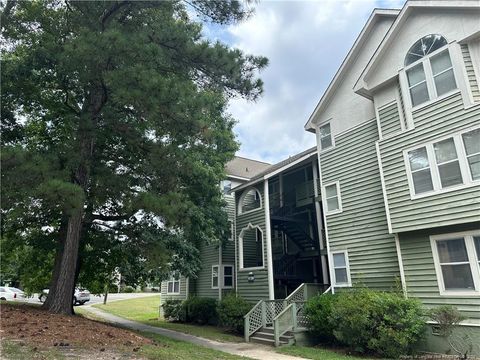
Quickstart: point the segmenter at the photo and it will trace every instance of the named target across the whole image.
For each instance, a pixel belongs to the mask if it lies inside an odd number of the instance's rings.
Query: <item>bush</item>
[[[401,355],[411,353],[414,347],[422,337],[425,331],[425,323],[424,314],[419,301],[415,299],[405,299],[400,294],[380,292],[364,289],[353,291],[345,292],[338,295],[335,306],[332,310],[330,321],[335,325],[334,335],[341,342],[356,351],[363,352],[373,352],[386,357],[395,358]]]
[[[125,288],[124,286],[123,292],[126,293],[134,293],[135,291],[135,289],[131,286],[126,286]]]
[[[331,322],[331,315],[336,299],[336,295],[330,294],[322,294],[324,295],[319,295],[312,298],[306,303],[304,312],[308,322],[308,327],[312,334],[319,338],[320,342],[332,342],[336,339],[333,332],[335,324]]]
[[[237,333],[242,334],[244,330],[244,316],[251,310],[252,305],[242,298],[235,295],[235,293],[230,293],[224,296],[218,305],[217,309],[220,325],[221,325],[229,330]]]
[[[166,300],[164,304],[162,304],[164,318],[169,321],[184,321],[185,319],[183,304],[182,300],[173,300],[169,299],[171,300]]]
[[[218,319],[216,308],[217,306],[217,300],[210,298],[195,297],[191,297],[183,302],[183,308],[186,315],[186,321],[201,324],[216,324]]]
[[[437,323],[441,335],[446,337],[450,336],[453,331],[454,327],[467,318],[456,308],[451,305],[442,305],[431,310],[429,313],[430,318]]]

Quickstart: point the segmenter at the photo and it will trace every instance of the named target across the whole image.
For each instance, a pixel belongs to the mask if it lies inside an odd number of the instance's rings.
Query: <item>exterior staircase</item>
[[[244,316],[244,334],[246,342],[252,341],[273,346],[290,345],[295,344],[295,332],[306,331],[307,323],[304,314],[304,307],[307,300],[316,295],[330,291],[330,287],[325,284],[303,283],[285,299],[275,300],[261,300]]]

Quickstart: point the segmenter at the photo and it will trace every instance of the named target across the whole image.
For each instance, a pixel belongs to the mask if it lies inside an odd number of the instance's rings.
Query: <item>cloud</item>
[[[394,4],[370,0],[324,0],[320,1],[265,1],[258,3],[254,16],[242,23],[224,29],[222,33],[217,33],[217,38],[221,39],[249,54],[263,55],[269,57],[270,65],[260,75],[265,84],[263,96],[255,103],[237,99],[232,100],[229,109],[230,113],[239,121],[234,129],[241,144],[239,155],[271,162],[275,162],[315,145],[315,136],[304,131],[303,126],[374,8],[379,6],[398,7],[399,0]]]

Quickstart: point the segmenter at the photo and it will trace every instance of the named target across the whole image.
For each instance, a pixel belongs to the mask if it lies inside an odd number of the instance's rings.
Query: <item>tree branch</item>
[[[116,13],[123,7],[129,5],[130,5],[130,1],[123,1],[119,2],[115,2],[109,9],[104,12],[100,18],[100,20],[102,27],[102,31],[105,30],[105,26],[111,17]]]

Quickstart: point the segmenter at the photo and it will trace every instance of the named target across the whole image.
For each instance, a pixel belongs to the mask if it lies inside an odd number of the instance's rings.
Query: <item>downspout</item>
[[[318,231],[320,251],[324,250],[324,241],[322,232],[323,224],[321,213],[320,203],[317,199],[320,193],[318,186],[318,168],[317,161],[314,160],[312,163],[313,176],[314,184],[314,192],[315,198],[314,200],[316,212],[317,231]],[[321,262],[322,272],[322,278],[323,284],[328,284],[328,268],[327,255],[321,254],[320,258]]]
[[[269,203],[269,196],[268,179],[265,179],[264,184],[264,198],[265,220],[267,253],[267,269],[268,279],[269,299],[274,301],[274,291],[273,268],[272,252],[271,233],[270,214]]]
[[[219,245],[219,249],[218,270],[218,296],[219,302],[222,298],[222,289],[224,278],[223,278],[222,259],[222,251],[223,241],[220,241]]]
[[[234,282],[235,294],[238,294],[237,277],[238,270],[237,251],[237,243],[236,228],[237,208],[236,197],[236,193],[234,192],[232,193],[234,200],[234,207],[233,226],[233,230],[232,239],[234,242]]]
[[[403,293],[405,298],[409,297],[408,296],[406,282],[404,271],[402,255],[401,254],[401,249],[399,240],[399,236],[398,234],[394,234],[395,243],[396,247],[397,254],[399,266],[400,275],[402,288]]]
[[[326,217],[326,213],[327,212],[323,211],[323,221],[325,232],[325,240],[327,251],[327,257],[330,263],[331,256],[330,247],[328,233],[328,225]],[[317,155],[319,175],[320,186],[322,190],[323,186],[321,171],[321,165],[320,154],[321,150],[320,145],[320,141],[318,131],[318,127],[316,127],[317,149]],[[335,292],[335,287],[333,283],[334,276],[333,275],[333,266],[328,266],[329,278],[330,276],[331,290],[332,294],[336,293]],[[326,203],[324,191],[321,191],[322,204]]]

